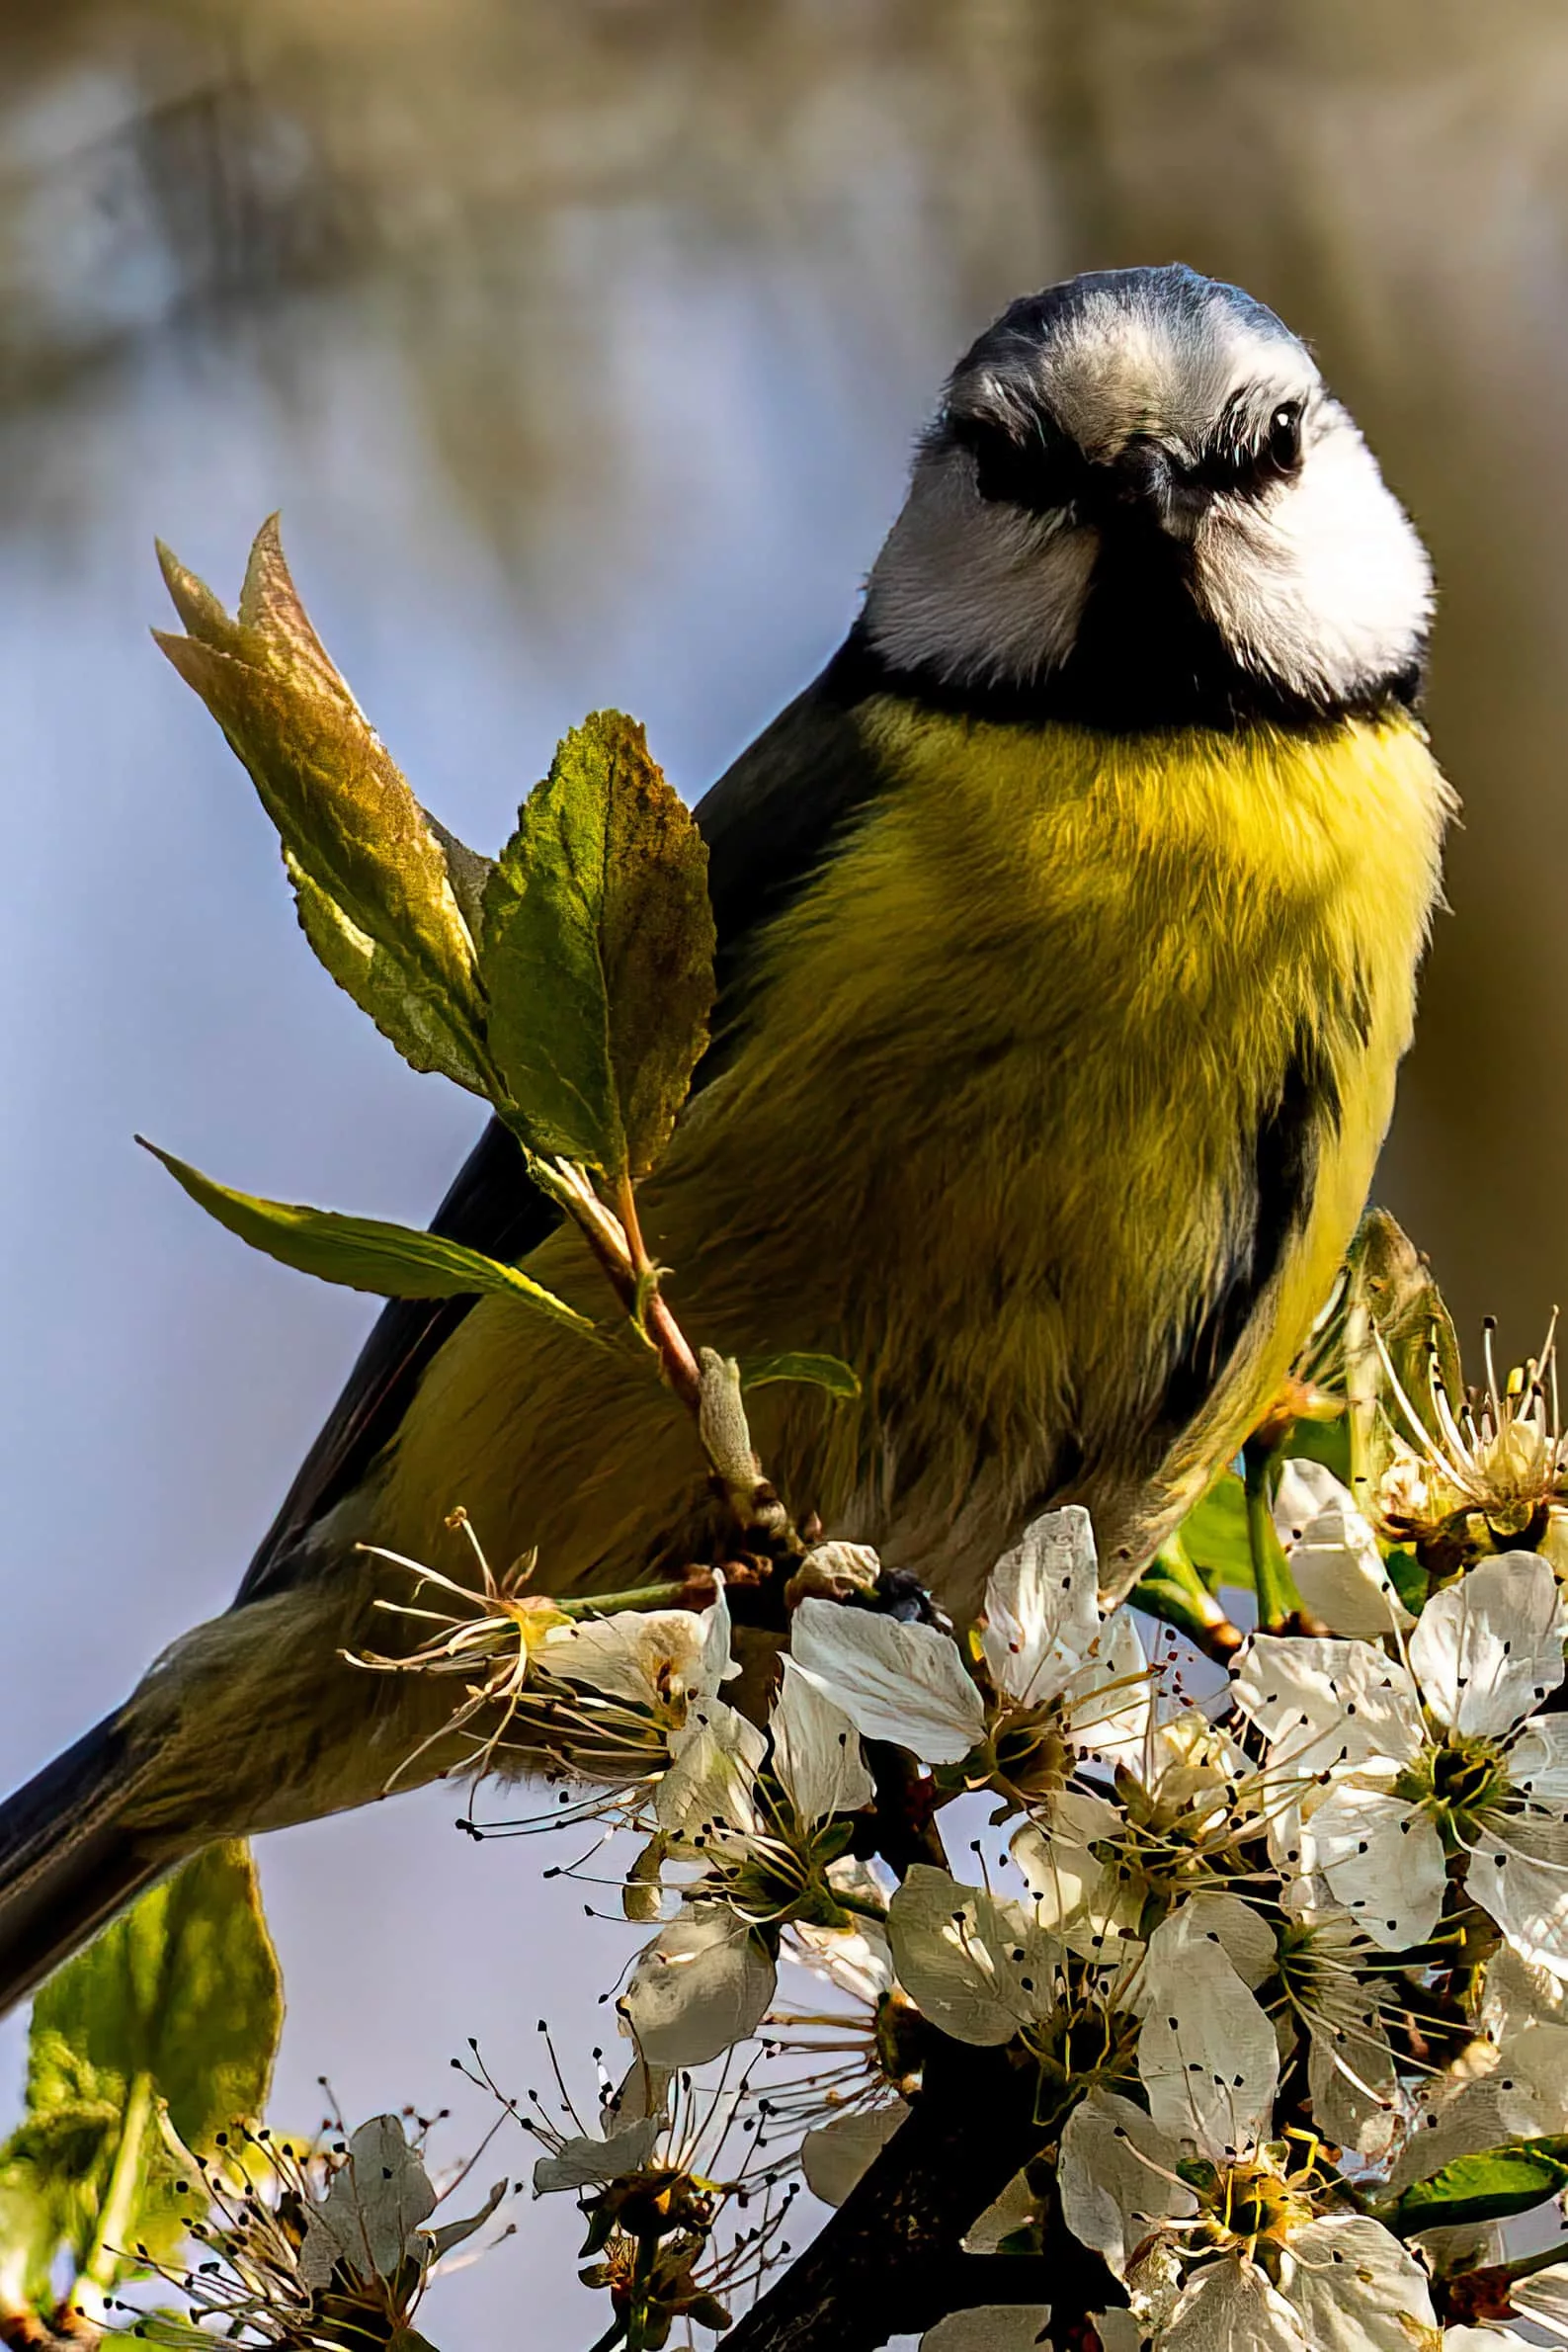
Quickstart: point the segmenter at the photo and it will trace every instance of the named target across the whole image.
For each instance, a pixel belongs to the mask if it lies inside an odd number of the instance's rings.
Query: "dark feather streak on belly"
[[[1278,1094],[1259,1121],[1253,1151],[1253,1216],[1215,1296],[1181,1348],[1167,1376],[1156,1420],[1157,1435],[1168,1442],[1192,1424],[1219,1384],[1263,1296],[1280,1268],[1288,1241],[1308,1220],[1322,1140],[1339,1128],[1342,1109],[1339,1083],[1321,1029],[1299,1022]]]

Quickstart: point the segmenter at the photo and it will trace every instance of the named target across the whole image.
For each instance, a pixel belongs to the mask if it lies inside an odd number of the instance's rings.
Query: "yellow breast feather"
[[[1416,723],[1348,721],[1313,733],[1193,731],[1120,739],[1072,728],[983,724],[890,700],[868,707],[866,738],[888,783],[794,907],[766,931],[752,964],[747,1032],[731,1068],[694,1104],[643,1208],[687,1329],[734,1353],[826,1347],[857,1364],[866,1386],[859,1407],[776,1389],[758,1395],[757,1432],[791,1498],[962,1599],[1030,1511],[1067,1495],[1090,1503],[1109,1570],[1124,1578],[1247,1432],[1321,1305],[1366,1194],[1412,1024],[1413,972],[1434,904],[1447,793]],[[541,1543],[545,1585],[623,1580],[690,1495],[698,1468],[689,1433],[640,1366],[616,1367],[481,1304],[432,1368],[425,1404],[396,1457],[385,1512],[436,1492],[465,1501],[499,1553]],[[540,1254],[559,1289],[577,1244],[560,1235]]]

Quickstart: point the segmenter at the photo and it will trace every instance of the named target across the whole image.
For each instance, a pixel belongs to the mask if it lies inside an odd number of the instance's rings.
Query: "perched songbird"
[[[722,1351],[830,1350],[862,1374],[857,1405],[781,1387],[758,1392],[760,1453],[792,1506],[919,1575],[960,1611],[1030,1516],[1065,1498],[1089,1505],[1110,1591],[1122,1591],[1270,1399],[1331,1287],[1385,1134],[1451,803],[1416,714],[1432,600],[1422,545],[1301,341],[1246,294],[1176,267],[1089,275],[1015,303],[955,368],[847,642],[701,803],[722,958],[719,1037],[641,1212],[686,1331]],[[0,1810],[0,1991],[14,1998],[160,1872],[215,1836],[280,1825],[371,1801],[451,1701],[451,1685],[355,1671],[340,1653],[387,1644],[373,1599],[396,1581],[364,1541],[457,1568],[442,1517],[460,1501],[495,1559],[537,1547],[543,1591],[623,1588],[679,1539],[703,1477],[692,1427],[644,1371],[489,1300],[387,1307],[227,1614],[178,1640],[124,1705]],[[438,1213],[438,1229],[534,1268],[598,1314],[601,1278],[492,1127]]]

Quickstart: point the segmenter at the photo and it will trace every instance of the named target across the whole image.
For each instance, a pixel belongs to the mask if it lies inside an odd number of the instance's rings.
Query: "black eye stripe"
[[[985,501],[1009,504],[1036,513],[1058,512],[1073,503],[1088,487],[1090,468],[1075,443],[1041,420],[1021,431],[1013,431],[996,418],[951,413],[945,421],[943,437],[951,445],[967,451],[974,460],[978,492]]]
[[[949,409],[930,436],[927,445],[961,449],[974,460],[976,489],[983,500],[1037,514],[1057,514],[1104,494],[1108,469],[1089,461],[1074,441],[1043,416],[1011,418]],[[1301,431],[1305,404],[1299,399],[1282,400],[1261,415],[1256,397],[1237,394],[1206,445],[1192,463],[1172,463],[1177,479],[1217,492],[1255,497],[1298,469],[1301,458]]]

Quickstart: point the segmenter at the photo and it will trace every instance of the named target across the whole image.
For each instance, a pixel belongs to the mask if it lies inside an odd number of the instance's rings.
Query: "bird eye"
[[[1293,470],[1300,462],[1302,440],[1302,412],[1300,402],[1290,402],[1279,405],[1273,413],[1270,420],[1263,453],[1270,467],[1281,473]]]

